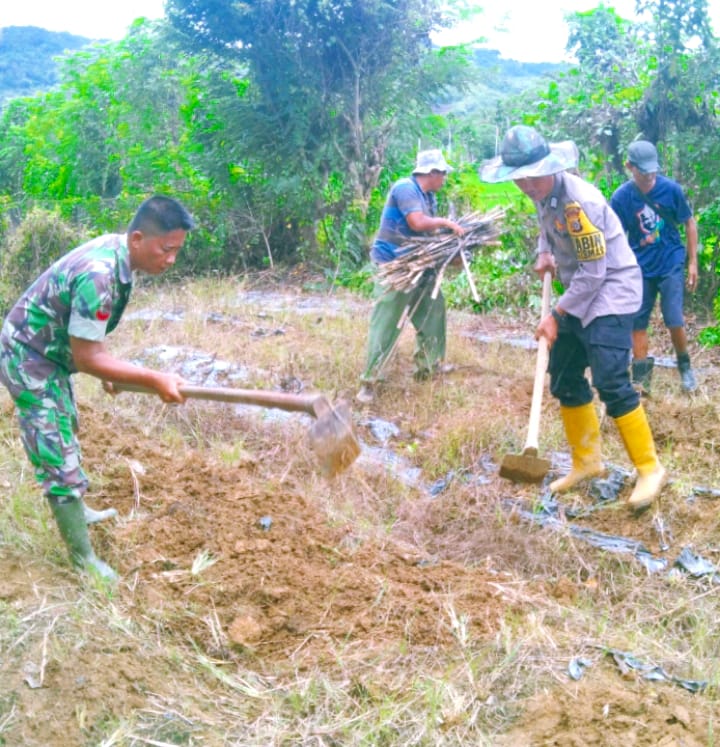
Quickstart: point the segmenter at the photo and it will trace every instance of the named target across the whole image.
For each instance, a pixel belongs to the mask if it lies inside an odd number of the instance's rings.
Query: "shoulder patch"
[[[567,229],[574,246],[578,261],[588,261],[600,259],[606,255],[606,246],[604,233],[591,223],[580,204],[575,201],[565,204],[564,211]]]

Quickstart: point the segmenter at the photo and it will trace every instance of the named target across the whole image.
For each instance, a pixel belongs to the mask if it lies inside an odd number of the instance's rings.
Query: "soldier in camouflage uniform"
[[[172,198],[156,195],[142,203],[130,224],[127,234],[108,234],[88,242],[61,257],[28,288],[10,311],[0,332],[0,378],[15,402],[23,445],[43,489],[74,564],[108,579],[116,579],[115,571],[93,553],[86,524],[115,515],[115,511],[95,512],[82,501],[89,482],[82,468],[80,446],[77,438],[78,420],[70,375],[81,371],[100,378],[107,392],[114,393],[112,381],[152,387],[165,402],[184,402],[179,390],[183,378],[138,366],[115,358],[105,349],[104,338],[117,326],[131,294],[134,270],[158,275],[171,267],[194,221],[183,206]]]

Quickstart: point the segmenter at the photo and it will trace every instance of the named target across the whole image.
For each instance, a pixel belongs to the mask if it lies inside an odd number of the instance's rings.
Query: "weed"
[[[532,322],[534,286],[527,285],[525,311],[488,317],[450,311],[448,357],[459,371],[421,384],[411,380],[412,334],[404,335],[371,413],[353,413],[364,452],[354,467],[330,482],[320,475],[304,440],[310,416],[198,401],[168,407],[156,397],[129,393],[109,398],[92,378],[76,376],[84,455],[95,501],[119,506],[122,518],[115,525],[91,529],[92,542],[116,560],[123,577],[115,591],[93,585],[72,570],[23,452],[10,402],[1,394],[0,600],[2,669],[0,692],[0,744],[135,744],[288,745],[495,745],[612,738],[642,697],[645,723],[657,727],[643,743],[657,743],[689,713],[687,741],[715,743],[720,677],[716,624],[720,603],[713,577],[693,578],[683,570],[650,574],[630,556],[593,547],[572,532],[570,518],[551,529],[527,520],[540,491],[497,478],[497,461],[523,448],[533,374]],[[332,400],[354,389],[363,365],[370,300],[343,292],[308,298],[286,291],[254,296],[248,280],[234,279],[138,288],[131,310],[150,313],[126,318],[108,344],[118,356],[176,370],[188,361],[202,361],[187,376],[196,384],[324,393]],[[674,476],[657,510],[640,518],[630,517],[620,501],[586,513],[574,526],[634,537],[671,566],[682,543],[717,564],[717,506],[712,487],[720,483],[718,398],[710,386],[693,401],[677,393],[676,371],[658,370],[657,393],[646,406],[662,459]],[[625,679],[602,651],[626,650],[681,677],[708,681],[705,691],[689,696],[674,684]],[[28,687],[21,678],[27,661],[43,669],[43,693],[56,703],[47,729],[36,721],[30,733]],[[555,401],[545,397],[540,446],[546,454],[567,449]],[[604,458],[628,466],[625,450],[611,422],[603,427]],[[568,662],[581,655],[591,662],[581,682],[569,681]],[[254,624],[248,646],[237,644],[230,634],[237,620]],[[393,435],[381,442],[371,427],[373,416],[393,423]],[[586,491],[560,497],[561,506],[592,507]],[[538,731],[560,711],[551,737]],[[257,519],[268,514],[274,521],[263,531]]]

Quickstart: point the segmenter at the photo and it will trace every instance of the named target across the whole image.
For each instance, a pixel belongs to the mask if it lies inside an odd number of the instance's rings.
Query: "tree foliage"
[[[349,241],[343,240],[344,222],[356,223],[352,241],[362,240],[365,214],[387,156],[390,139],[404,137],[405,148],[422,135],[419,125],[445,86],[461,87],[471,68],[463,55],[448,49],[436,54],[430,45],[430,32],[444,23],[438,0],[332,0],[300,0],[290,4],[276,0],[258,0],[230,5],[218,0],[169,0],[168,16],[190,52],[216,55],[230,69],[246,71],[248,86],[226,125],[235,135],[235,163],[252,171],[256,160],[273,183],[277,202],[298,219],[293,228],[310,239],[322,223],[326,240],[347,249]]]
[[[569,47],[579,64],[561,69],[538,66],[547,83],[528,87],[525,66],[520,71],[525,91],[517,96],[500,59],[473,49],[432,47],[430,34],[465,7],[462,0],[399,0],[395,4],[373,0],[258,0],[229,4],[222,0],[168,0],[171,24],[138,22],[123,41],[91,46],[65,58],[57,85],[42,95],[10,100],[0,114],[0,239],[36,204],[84,229],[121,231],[141,198],[159,190],[183,198],[199,222],[177,272],[242,270],[300,258],[317,260],[337,277],[343,267],[362,265],[387,191],[395,177],[409,173],[418,147],[443,147],[457,169],[441,194],[441,209],[477,209],[487,199],[474,176],[478,160],[493,155],[504,128],[519,121],[537,125],[550,139],[574,139],[580,147],[583,173],[608,193],[626,177],[623,165],[627,144],[639,135],[657,142],[666,172],[684,184],[692,200],[701,227],[701,296],[707,305],[718,287],[717,247],[720,230],[720,178],[713,166],[720,158],[720,140],[717,136],[718,49],[707,21],[705,0],[638,0],[642,21],[628,22],[607,6],[569,15]],[[522,226],[494,260],[501,278],[517,278],[528,231]]]
[[[628,177],[624,167],[627,145],[639,136],[657,144],[664,172],[681,183],[687,191],[699,220],[706,248],[716,244],[720,233],[717,172],[713,165],[720,157],[717,102],[719,52],[707,20],[706,0],[638,0],[637,10],[645,14],[634,24],[619,17],[615,11],[602,5],[592,11],[570,14],[568,50],[576,56],[579,64],[553,81],[529,103],[527,97],[516,110],[518,120],[536,124],[551,138],[574,138],[581,149],[583,172],[608,194]],[[707,306],[718,287],[714,251],[701,247],[701,261],[706,272],[701,273],[700,303]]]

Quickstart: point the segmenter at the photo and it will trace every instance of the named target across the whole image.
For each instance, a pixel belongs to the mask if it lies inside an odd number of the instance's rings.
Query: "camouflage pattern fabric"
[[[24,293],[9,313],[0,332],[0,345],[23,357],[22,348],[33,351],[59,367],[71,373],[77,371],[72,358],[69,340],[70,336],[99,342],[116,327],[128,301],[132,287],[132,277],[125,235],[111,234],[94,239],[63,256],[39,277]],[[27,375],[32,377],[32,371],[26,371]]]
[[[91,241],[62,257],[32,284],[11,310],[0,332],[0,378],[15,402],[24,448],[46,495],[62,503],[82,496],[88,488],[88,480],[81,466],[81,452],[77,437],[78,419],[70,376],[77,370],[72,359],[70,336],[99,342],[117,325],[131,294],[132,280],[125,235],[107,235]]]
[[[81,452],[77,437],[78,421],[70,376],[56,368],[42,383],[32,382],[34,389],[22,388],[23,370],[17,368],[17,359],[22,356],[26,362],[36,356],[25,357],[24,350],[19,356],[13,355],[11,350],[3,349],[0,355],[0,378],[14,397],[23,446],[45,495],[61,503],[82,497],[88,488],[88,479],[81,466]],[[32,367],[36,371],[43,365],[43,360],[37,360],[38,367]]]

